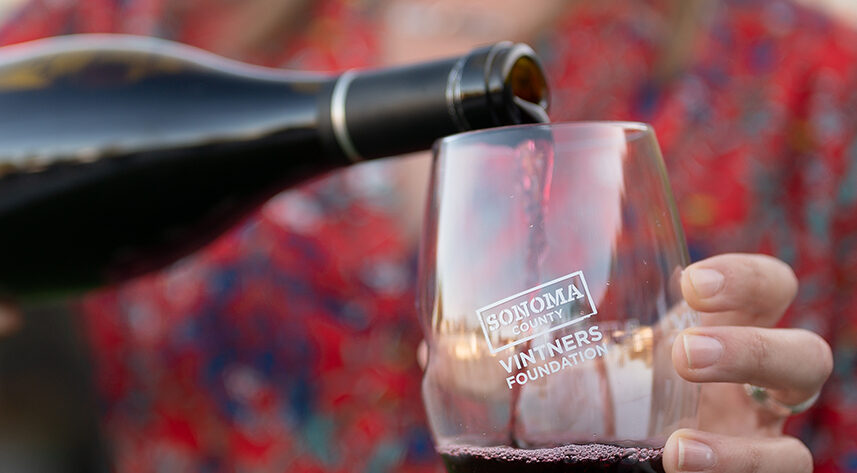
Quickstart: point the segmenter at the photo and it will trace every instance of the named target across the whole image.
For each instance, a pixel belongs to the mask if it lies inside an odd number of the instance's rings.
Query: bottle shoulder
[[[77,65],[93,60],[118,62],[127,61],[136,61],[143,56],[150,59],[149,67],[156,67],[165,71],[194,67],[199,69],[250,77],[261,80],[304,82],[317,82],[331,80],[332,76],[328,73],[279,69],[250,64],[227,58],[193,46],[154,37],[120,34],[77,34],[45,38],[16,44],[0,48],[0,70],[18,67],[24,64],[49,62],[60,63],[57,69],[64,70],[71,65]]]

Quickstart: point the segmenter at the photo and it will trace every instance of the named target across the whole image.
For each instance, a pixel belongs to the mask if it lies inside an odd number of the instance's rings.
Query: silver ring
[[[347,128],[345,105],[348,89],[352,81],[356,78],[357,74],[354,70],[348,70],[339,77],[335,83],[331,98],[330,119],[335,138],[344,154],[355,164],[363,160],[356,148],[351,138]]]
[[[812,407],[820,397],[821,391],[817,391],[812,397],[800,403],[793,405],[788,405],[777,400],[772,397],[766,388],[748,384],[744,384],[745,390],[748,396],[767,409],[778,415],[785,417],[802,413]]]

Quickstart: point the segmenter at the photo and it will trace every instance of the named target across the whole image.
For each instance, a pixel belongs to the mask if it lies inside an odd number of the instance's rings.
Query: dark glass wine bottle
[[[338,76],[296,73],[247,65],[164,40],[118,35],[82,35],[48,39],[0,49],[0,292],[19,298],[73,292],[122,280],[158,268],[202,246],[279,190],[354,162],[429,148],[438,137],[466,130],[546,120],[547,86],[536,55],[525,44],[501,43],[476,50],[463,57],[388,69],[351,71]]]

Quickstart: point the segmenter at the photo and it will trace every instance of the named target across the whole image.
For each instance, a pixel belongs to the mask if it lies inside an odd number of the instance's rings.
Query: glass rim
[[[604,127],[619,128],[626,131],[633,131],[640,132],[640,136],[652,135],[654,132],[652,125],[642,122],[632,121],[590,120],[585,120],[581,121],[575,121],[521,124],[496,127],[473,130],[458,133],[441,138],[436,141],[435,146],[451,144],[462,139],[466,139],[475,136],[480,136],[512,130],[537,128],[560,129],[595,127]],[[638,136],[628,137],[628,141],[637,140]]]

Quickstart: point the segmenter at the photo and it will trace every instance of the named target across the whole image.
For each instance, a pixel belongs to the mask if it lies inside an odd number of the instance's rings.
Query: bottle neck
[[[319,107],[321,140],[350,162],[407,153],[427,149],[438,138],[465,131],[507,125],[547,121],[548,92],[542,69],[532,49],[523,44],[499,43],[492,46],[478,49],[466,56],[395,68],[365,71],[349,71],[338,77]]]

